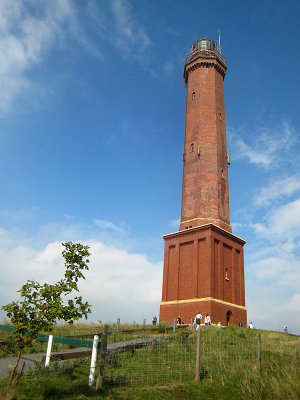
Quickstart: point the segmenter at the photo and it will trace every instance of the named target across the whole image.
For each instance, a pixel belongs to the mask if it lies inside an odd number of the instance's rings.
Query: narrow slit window
[[[228,270],[229,269],[225,268],[225,280],[229,281],[228,274]]]
[[[190,148],[190,152],[193,152],[194,150],[194,145],[195,144],[191,143]]]
[[[193,90],[192,97],[193,101],[195,98],[195,92]]]

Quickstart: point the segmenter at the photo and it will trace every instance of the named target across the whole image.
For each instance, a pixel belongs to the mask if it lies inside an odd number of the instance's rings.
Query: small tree
[[[64,248],[62,255],[65,261],[65,273],[63,278],[56,283],[51,285],[46,283],[42,285],[32,280],[26,282],[19,291],[22,300],[2,306],[2,310],[6,311],[7,315],[10,319],[14,327],[13,333],[15,338],[15,342],[18,349],[17,361],[11,372],[9,384],[11,386],[15,372],[18,366],[22,352],[25,346],[32,346],[36,339],[37,334],[41,332],[51,332],[55,324],[59,319],[70,324],[84,316],[86,318],[91,311],[90,306],[87,302],[84,303],[81,296],[77,296],[72,299],[64,299],[73,291],[79,291],[77,283],[80,278],[84,279],[83,270],[88,270],[89,246],[84,246],[79,243],[68,242],[63,244]]]

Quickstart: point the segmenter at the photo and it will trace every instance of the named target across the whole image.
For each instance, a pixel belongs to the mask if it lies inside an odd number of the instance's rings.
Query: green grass
[[[186,331],[170,336],[166,344],[163,340],[159,346],[150,347],[137,350],[133,353],[129,352],[120,354],[107,360],[105,372],[105,383],[103,391],[96,393],[88,388],[89,360],[83,359],[66,362],[64,366],[54,365],[49,369],[37,368],[34,372],[24,375],[14,392],[7,392],[7,379],[0,383],[0,400],[8,400],[14,398],[19,400],[68,399],[72,400],[95,399],[126,399],[130,400],[149,399],[249,399],[276,399],[300,400],[300,370],[298,354],[299,348],[299,338],[284,334],[231,327],[226,329],[211,328],[202,333],[201,382],[194,384],[196,334],[190,334]],[[257,333],[261,333],[262,343],[262,372],[258,370],[257,355]],[[124,336],[117,332],[110,340],[124,340]],[[84,325],[77,333],[92,328]],[[126,334],[126,339],[131,335]]]

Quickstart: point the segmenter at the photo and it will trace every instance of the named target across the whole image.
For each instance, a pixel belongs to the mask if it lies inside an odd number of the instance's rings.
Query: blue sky
[[[50,2],[0,0],[0,247],[1,260],[0,305],[16,298],[16,290],[28,279],[51,281],[59,278],[63,271],[60,242],[72,240],[90,244],[92,253],[90,269],[81,287],[82,295],[94,305],[91,320],[140,322],[159,312],[163,258],[163,235],[177,230],[179,225],[182,177],[182,158],[185,123],[185,90],[182,74],[186,57],[194,41],[206,37],[217,40],[220,28],[222,52],[228,68],[224,84],[228,149],[231,159],[229,180],[231,221],[234,233],[247,241],[245,248],[246,301],[249,319],[256,327],[279,330],[286,324],[291,332],[300,333],[300,178],[299,53],[298,48],[300,3],[296,1],[206,2],[198,1],[54,0]]]

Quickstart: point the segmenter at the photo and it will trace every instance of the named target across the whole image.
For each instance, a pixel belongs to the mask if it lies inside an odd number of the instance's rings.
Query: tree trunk
[[[13,378],[15,374],[15,372],[19,364],[20,359],[22,351],[22,349],[19,349],[18,353],[17,358],[16,364],[14,366],[11,372],[9,383],[9,387],[11,387],[12,386]]]

